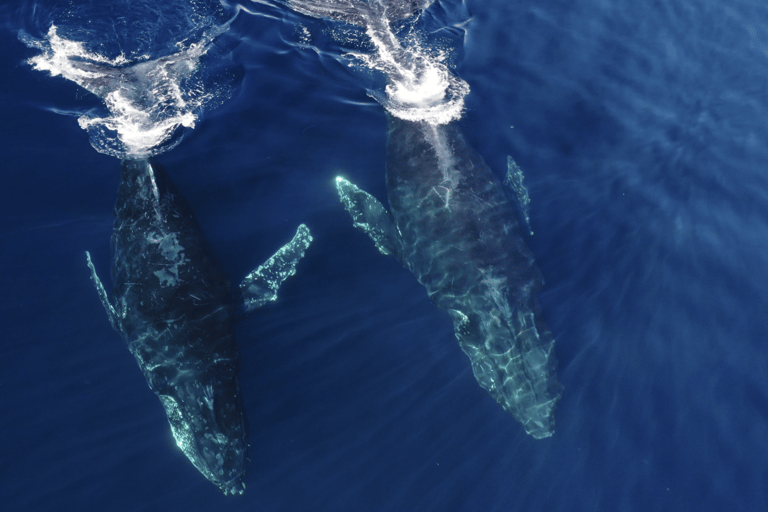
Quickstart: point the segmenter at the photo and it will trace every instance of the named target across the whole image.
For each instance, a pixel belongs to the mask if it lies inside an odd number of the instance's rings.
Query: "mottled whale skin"
[[[113,257],[112,273],[115,301],[111,304],[87,252],[91,276],[113,326],[123,337],[143,372],[150,389],[160,398],[177,444],[200,472],[226,494],[243,494],[245,487],[243,480],[247,450],[246,423],[238,379],[239,359],[233,324],[234,308],[231,291],[215,264],[202,232],[187,202],[161,168],[147,160],[124,160],[121,165],[121,178],[115,210],[116,218],[112,237]],[[293,273],[311,239],[308,229],[302,224],[293,240],[246,278],[241,287],[247,311],[275,299],[280,282]]]
[[[456,124],[438,125],[402,120],[388,114],[386,182],[391,214],[374,198],[343,178],[337,178],[336,184],[342,202],[353,218],[355,225],[368,233],[382,253],[394,255],[425,287],[432,301],[452,316],[459,345],[470,358],[475,378],[496,400],[522,424],[528,434],[538,439],[551,436],[554,431],[554,413],[561,387],[555,375],[554,338],[543,321],[536,295],[544,283],[532,255],[520,234],[514,204],[502,183],[467,142]]]

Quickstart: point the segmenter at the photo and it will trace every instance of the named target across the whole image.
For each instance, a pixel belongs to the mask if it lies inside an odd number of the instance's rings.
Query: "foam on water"
[[[146,55],[128,59],[124,54],[111,58],[88,50],[84,42],[68,40],[60,36],[56,26],[52,24],[44,40],[37,40],[23,34],[20,38],[29,46],[39,49],[42,53],[27,60],[34,69],[70,80],[102,99],[108,113],[102,116],[87,113],[78,118],[79,125],[89,133],[92,146],[99,151],[120,158],[145,158],[167,151],[179,143],[182,138],[174,135],[179,127],[193,128],[203,108],[226,94],[226,87],[205,88],[199,77],[200,58],[207,52],[215,38],[228,29],[231,21],[206,31],[198,42],[176,44],[178,52],[152,60]]]
[[[351,54],[370,68],[384,72],[389,82],[385,89],[385,95],[381,97],[373,96],[393,115],[404,120],[415,121],[425,121],[431,124],[444,124],[460,119],[463,113],[464,98],[469,92],[469,85],[457,76],[453,75],[445,63],[449,52],[427,49],[417,37],[408,37],[403,45],[394,34],[388,20],[384,17],[384,22],[371,20],[365,31],[377,49],[374,54]]]
[[[364,27],[366,35],[373,45],[374,52],[351,51],[345,54],[368,69],[383,72],[388,82],[383,93],[377,92],[370,93],[391,115],[405,120],[427,122],[431,124],[446,124],[461,118],[464,107],[464,98],[469,92],[469,85],[451,72],[447,63],[450,56],[450,51],[432,48],[418,35],[413,33],[399,38],[391,25],[418,14],[432,2],[415,2],[392,0],[374,0],[367,2],[356,0],[288,0],[288,4],[296,11],[316,17],[333,19]]]

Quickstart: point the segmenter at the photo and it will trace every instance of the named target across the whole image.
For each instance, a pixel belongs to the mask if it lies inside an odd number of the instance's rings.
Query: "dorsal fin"
[[[530,197],[529,199],[528,191],[523,182],[524,176],[522,170],[514,160],[509,155],[507,159],[508,166],[508,170],[503,183],[509,192],[509,196],[516,201],[531,236],[534,234],[530,224],[529,213]]]

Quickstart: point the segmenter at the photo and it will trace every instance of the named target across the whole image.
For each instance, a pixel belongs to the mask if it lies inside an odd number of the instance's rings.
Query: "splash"
[[[91,143],[97,151],[120,158],[146,158],[166,151],[176,146],[182,140],[176,130],[180,127],[193,128],[201,111],[215,101],[221,101],[226,93],[226,87],[216,87],[206,90],[199,75],[200,59],[210,48],[214,39],[229,28],[230,21],[205,32],[199,41],[190,43],[177,43],[178,52],[152,60],[146,55],[128,58],[123,53],[113,58],[88,50],[84,42],[69,40],[60,36],[55,25],[51,26],[44,40],[37,40],[25,35],[21,36],[22,41],[29,46],[39,49],[42,53],[27,60],[34,69],[70,80],[102,99],[108,115],[83,114],[78,119],[79,125],[89,133]]]
[[[387,110],[391,114],[402,119],[412,121],[425,121],[431,124],[446,124],[461,118],[464,108],[464,98],[469,92],[469,87],[466,82],[452,74],[446,63],[449,56],[448,51],[428,49],[417,36],[412,35],[402,44],[393,33],[388,18],[370,21],[366,29],[366,33],[377,50],[374,54],[351,53],[369,68],[384,72],[389,82],[385,88],[385,95],[373,95]]]
[[[450,51],[430,48],[419,35],[412,33],[400,38],[394,33],[393,24],[418,14],[432,2],[424,1],[373,0],[369,2],[354,0],[289,0],[288,4],[296,11],[316,17],[329,18],[364,27],[366,35],[373,45],[374,50],[371,54],[351,50],[347,55],[367,68],[385,73],[388,83],[383,92],[370,93],[392,116],[411,121],[421,121],[436,125],[445,124],[460,119],[464,109],[464,99],[470,89],[467,83],[452,73],[448,65]]]

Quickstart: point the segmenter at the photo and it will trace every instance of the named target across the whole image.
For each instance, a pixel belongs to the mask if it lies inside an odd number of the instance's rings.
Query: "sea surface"
[[[0,509],[6,511],[571,512],[575,511],[768,511],[768,5],[762,0],[557,0],[546,2],[437,0],[418,20],[399,25],[401,39],[437,59],[469,88],[455,119],[470,143],[502,178],[510,155],[520,166],[530,199],[530,247],[547,282],[539,300],[555,337],[561,393],[554,436],[536,441],[477,384],[448,315],[434,306],[417,280],[353,226],[334,189],[335,176],[345,176],[386,204],[384,175],[387,116],[379,101],[387,78],[357,54],[377,55],[365,32],[343,23],[314,18],[276,2],[101,2],[6,1],[0,8],[0,346]],[[223,271],[234,285],[291,238],[298,224],[307,223],[315,241],[275,302],[242,319],[237,328],[250,447],[246,494],[227,498],[199,474],[176,446],[163,411],[117,332],[112,330],[89,277],[84,251],[89,250],[103,280],[109,273],[113,208],[126,144],[118,142],[102,97],[109,80],[88,86],[34,67],[30,60],[51,50],[51,29],[120,68],[119,57],[137,62],[189,51],[180,97],[170,88],[156,122],[171,127],[154,141],[125,139],[151,149],[192,206]]]

